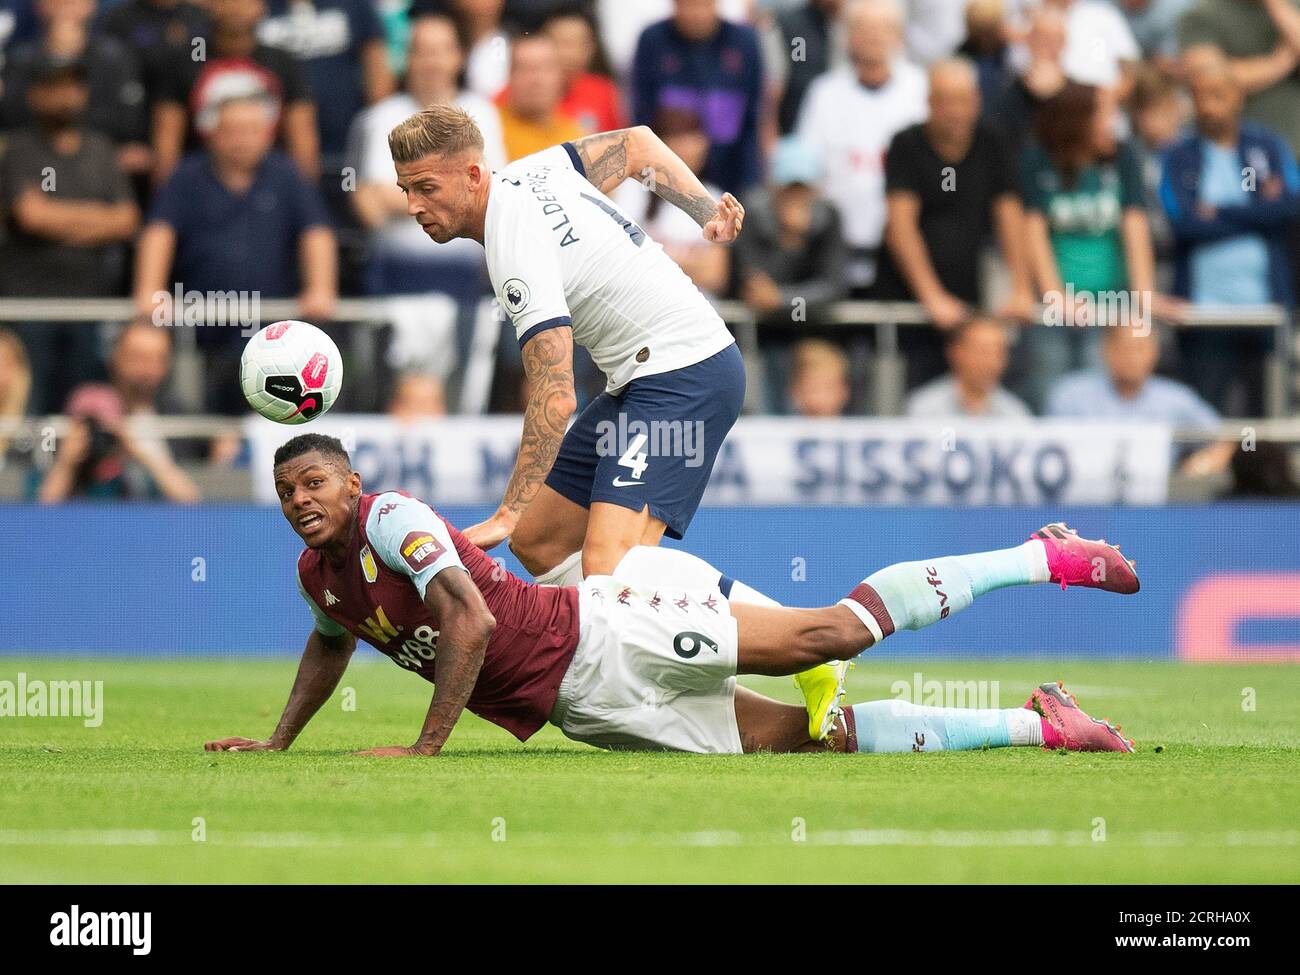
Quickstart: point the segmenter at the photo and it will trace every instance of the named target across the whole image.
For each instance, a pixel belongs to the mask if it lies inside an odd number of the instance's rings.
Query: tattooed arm
[[[571,143],[582,163],[586,179],[603,192],[609,193],[628,178],[635,178],[662,199],[691,216],[703,229],[705,240],[725,243],[735,239],[743,224],[744,208],[732,194],[724,193],[721,201],[715,201],[689,167],[647,126],[636,127],[600,133],[575,140]]]
[[[573,373],[573,340],[571,328],[563,326],[544,330],[528,340],[522,351],[524,367],[529,386],[529,399],[525,411],[521,442],[514,470],[508,483],[502,503],[491,518],[464,531],[464,535],[477,546],[486,550],[498,544],[510,535],[523,512],[537,495],[555,460],[569,420],[577,407]]]

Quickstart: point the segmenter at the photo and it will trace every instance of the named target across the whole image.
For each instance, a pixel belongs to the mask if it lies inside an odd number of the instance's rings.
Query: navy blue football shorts
[[[745,365],[735,343],[706,359],[678,370],[633,379],[616,395],[602,393],[589,404],[566,433],[546,484],[570,501],[589,509],[592,502],[605,502],[640,511],[648,507],[650,515],[665,522],[668,537],[681,539],[704,494],[718,451],[740,413],[745,393]]]

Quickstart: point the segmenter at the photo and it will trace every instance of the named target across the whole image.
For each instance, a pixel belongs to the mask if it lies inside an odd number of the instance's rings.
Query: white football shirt
[[[484,242],[489,273],[499,304],[514,326],[521,348],[537,333],[552,327],[572,326],[574,342],[585,347],[607,378],[607,391],[616,392],[634,378],[676,370],[704,360],[734,343],[719,315],[680,267],[617,205],[585,179],[575,150],[566,143],[523,158],[492,174],[485,221]]]

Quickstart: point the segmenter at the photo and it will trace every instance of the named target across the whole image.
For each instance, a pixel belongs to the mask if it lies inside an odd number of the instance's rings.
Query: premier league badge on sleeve
[[[528,286],[520,278],[511,278],[506,281],[502,288],[502,297],[509,313],[515,315],[525,310],[530,303],[531,295]]]

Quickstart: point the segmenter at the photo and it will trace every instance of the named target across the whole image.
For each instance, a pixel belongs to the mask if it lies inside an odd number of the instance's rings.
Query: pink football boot
[[[1106,751],[1135,752],[1133,740],[1122,737],[1120,726],[1113,726],[1106,720],[1092,718],[1080,708],[1074,696],[1064,689],[1062,681],[1044,683],[1033,691],[1024,707],[1038,713],[1044,721],[1044,749],[1063,748],[1075,751]]]
[[[1040,538],[1044,542],[1051,581],[1060,583],[1062,590],[1071,585],[1098,589],[1123,594],[1133,594],[1139,591],[1140,585],[1133,562],[1124,558],[1118,547],[1101,541],[1084,539],[1063,523],[1058,522],[1045,526],[1031,535],[1031,540]]]

